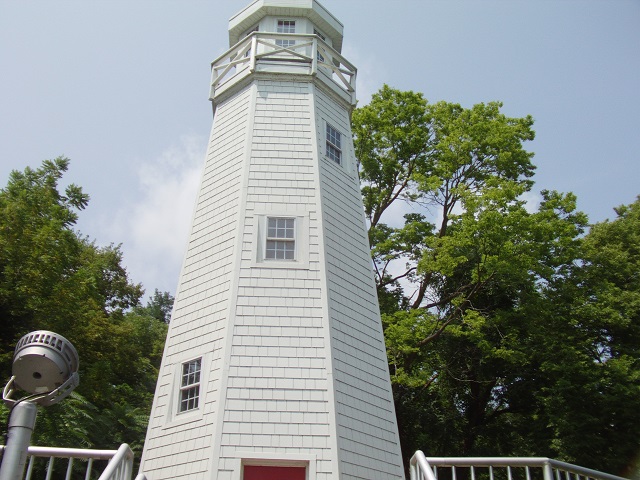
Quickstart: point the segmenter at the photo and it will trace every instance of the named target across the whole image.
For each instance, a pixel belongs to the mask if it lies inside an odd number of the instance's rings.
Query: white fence
[[[420,451],[416,451],[410,462],[410,480],[555,480],[626,480],[621,477],[555,460],[541,457],[427,457]]]
[[[123,444],[116,450],[79,449],[31,446],[28,448],[25,480],[47,480],[64,478],[66,480],[82,478],[86,480],[94,479],[103,480],[131,480],[133,472],[133,453],[127,444]],[[146,480],[143,475],[139,475],[135,480]],[[3,451],[5,446],[0,446]],[[98,471],[103,469],[102,474]],[[108,462],[105,467],[104,462]]]

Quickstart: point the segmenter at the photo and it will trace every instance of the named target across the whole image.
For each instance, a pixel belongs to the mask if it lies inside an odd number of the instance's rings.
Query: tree
[[[32,330],[52,330],[68,338],[79,352],[81,383],[70,399],[40,412],[34,441],[61,446],[111,448],[124,441],[138,447],[142,444],[166,331],[166,324],[144,308],[136,309],[143,294],[142,285],[131,283],[123,264],[120,246],[100,247],[73,230],[79,212],[88,205],[89,198],[79,187],[72,184],[61,194],[57,185],[70,164],[67,158],[44,161],[40,168],[11,173],[7,186],[0,191],[0,319],[3,329],[0,345],[0,374],[9,379],[14,346],[20,337]],[[171,296],[157,293],[160,298],[167,299]]]
[[[587,217],[576,210],[574,195],[543,191],[539,207],[534,210],[522,200],[533,187],[532,153],[526,151],[523,143],[534,138],[532,117],[510,118],[501,113],[501,103],[478,104],[469,109],[443,101],[430,105],[419,93],[398,91],[385,86],[372,99],[370,104],[353,112],[354,147],[359,159],[363,197],[378,288],[403,450],[406,456],[427,445],[431,455],[548,455],[616,471],[620,465],[610,454],[598,461],[561,446],[569,443],[568,426],[560,429],[560,417],[551,415],[553,402],[561,399],[557,389],[571,380],[571,368],[552,370],[569,359],[575,337],[569,317],[559,315],[574,310],[575,288],[571,295],[560,287],[570,281],[579,286],[576,276],[587,263],[582,237],[587,226]],[[610,391],[604,397],[613,412],[625,409]],[[617,454],[623,453],[610,436],[606,441]],[[577,415],[582,406],[566,404]],[[593,336],[584,340],[594,351]],[[406,211],[402,222],[398,211]],[[582,398],[589,401],[586,389]]]
[[[161,292],[157,289],[155,289],[154,294],[149,300],[144,310],[146,313],[163,322],[169,325],[174,302],[174,297],[168,292]]]
[[[545,376],[545,391],[540,393],[541,411],[554,434],[553,448],[564,458],[630,475],[631,461],[640,449],[640,441],[637,436],[640,417],[640,198],[632,204],[616,208],[617,219],[594,224],[582,243],[582,258],[562,281],[549,286],[546,299],[553,308],[545,323],[549,340],[540,372]]]
[[[15,171],[10,174],[8,185],[0,194],[0,318],[3,323],[3,333],[0,343],[0,348],[3,353],[0,371],[5,377],[12,353],[11,349],[23,331],[49,320],[48,314],[55,303],[59,291],[72,281],[72,273],[78,269],[77,259],[82,247],[71,227],[77,220],[77,210],[85,209],[89,197],[73,184],[68,187],[64,195],[58,192],[56,185],[68,167],[68,159],[59,158],[52,161],[45,161],[39,170],[27,168],[24,173]]]

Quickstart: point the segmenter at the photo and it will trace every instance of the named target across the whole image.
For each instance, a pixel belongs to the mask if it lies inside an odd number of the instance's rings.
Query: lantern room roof
[[[323,6],[316,0],[255,0],[244,9],[232,17],[229,21],[229,46],[235,45],[249,29],[256,25],[261,19],[267,16],[279,16],[308,18],[314,25],[331,39],[332,45],[336,51],[341,52],[343,36],[343,25]]]

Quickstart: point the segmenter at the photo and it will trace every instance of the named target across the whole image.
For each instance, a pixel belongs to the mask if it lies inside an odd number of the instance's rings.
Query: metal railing
[[[411,459],[410,464],[410,480],[458,480],[458,478],[472,480],[625,480],[624,478],[560,461],[542,457],[425,457],[422,451],[417,451]]]
[[[351,101],[355,104],[355,94],[356,68],[340,54],[316,35],[304,34],[282,34],[263,32],[253,32],[228,50],[212,62],[211,92],[210,97],[214,98],[217,89],[221,89],[227,84],[232,84],[232,80],[240,78],[247,74],[259,71],[271,62],[275,62],[285,66],[296,65],[304,69],[305,74],[317,75],[321,71],[338,88],[351,97]],[[262,70],[264,71],[279,71],[277,70]]]
[[[36,472],[43,475],[37,477],[46,480],[62,478],[69,480],[84,475],[85,480],[95,479],[102,480],[131,480],[133,471],[133,453],[127,444],[123,444],[116,450],[83,449],[29,446],[27,454],[27,465],[24,480],[31,480],[36,478]],[[98,461],[107,461],[108,463],[98,478],[94,463]],[[38,465],[39,458],[46,462],[46,466]],[[135,480],[146,480],[143,476]],[[1,451],[6,447],[0,446]],[[62,467],[58,466],[62,462]]]

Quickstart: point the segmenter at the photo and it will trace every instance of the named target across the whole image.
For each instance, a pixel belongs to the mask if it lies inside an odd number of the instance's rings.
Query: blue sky
[[[4,185],[10,170],[38,166],[43,159],[64,155],[72,159],[66,180],[81,185],[93,198],[78,227],[100,244],[122,243],[126,265],[135,281],[143,282],[147,289],[175,290],[212,118],[208,99],[209,63],[228,47],[227,20],[250,2],[235,0],[127,0],[96,1],[0,0],[0,185]],[[345,26],[344,56],[358,67],[358,97],[363,104],[384,82],[396,88],[423,92],[430,101],[446,100],[467,106],[499,99],[504,103],[503,111],[509,116],[533,115],[537,139],[528,145],[538,168],[534,190],[553,189],[577,194],[579,208],[594,222],[614,217],[613,207],[634,201],[640,190],[640,2],[636,0],[468,0],[394,0],[320,0]]]

